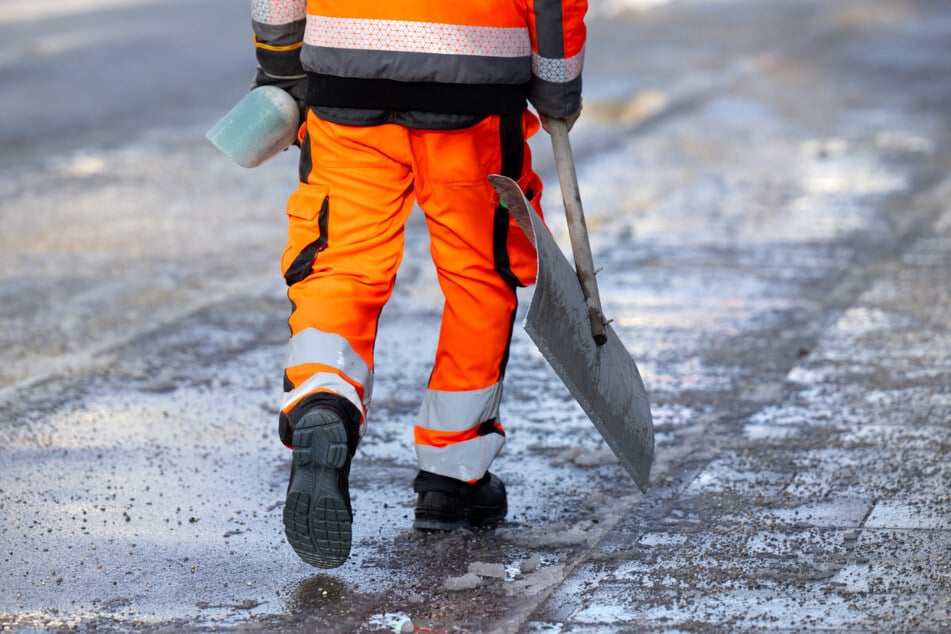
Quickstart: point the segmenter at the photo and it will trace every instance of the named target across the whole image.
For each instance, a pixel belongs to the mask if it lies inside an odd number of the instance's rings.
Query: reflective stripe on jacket
[[[252,0],[252,13],[258,62],[266,74],[285,77],[299,71],[309,74],[308,102],[319,109],[415,112],[416,127],[454,115],[478,115],[518,111],[528,98],[540,113],[552,116],[567,116],[580,106],[587,0],[487,0],[477,3],[449,3],[433,0],[349,0],[283,0]],[[356,116],[366,123],[379,122],[365,112]],[[434,113],[420,120],[419,113]]]

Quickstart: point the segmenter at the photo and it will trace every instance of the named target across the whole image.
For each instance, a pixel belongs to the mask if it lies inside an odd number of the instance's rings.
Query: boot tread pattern
[[[296,474],[287,495],[283,516],[286,538],[301,559],[315,567],[332,568],[342,565],[349,555],[352,538],[352,518],[339,484],[339,475],[348,458],[347,434],[343,421],[333,412],[319,410],[304,416],[299,422],[293,438],[293,456]]]

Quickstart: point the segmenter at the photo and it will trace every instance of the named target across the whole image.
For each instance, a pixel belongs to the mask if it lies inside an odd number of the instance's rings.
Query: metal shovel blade
[[[515,182],[503,176],[493,174],[489,179],[512,215],[537,250],[538,276],[524,326],[530,337],[602,436],[642,492],[648,489],[654,450],[653,424],[647,393],[635,363],[611,327],[607,326],[607,342],[599,346],[592,337],[589,316],[581,286],[575,271]]]

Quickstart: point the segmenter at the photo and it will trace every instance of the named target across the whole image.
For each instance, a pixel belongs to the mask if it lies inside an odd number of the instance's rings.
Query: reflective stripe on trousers
[[[292,336],[287,365],[288,392],[284,410],[314,391],[331,391],[352,401],[365,413],[372,387],[374,344],[381,310],[391,295],[403,250],[404,226],[416,202],[423,208],[430,236],[430,251],[445,300],[434,364],[416,430],[420,468],[467,481],[481,477],[505,441],[498,415],[501,387],[516,310],[516,287],[533,283],[537,264],[534,248],[500,204],[487,175],[512,171],[537,208],[542,183],[531,169],[526,138],[538,129],[537,118],[527,112],[508,119],[491,115],[470,128],[459,130],[420,130],[389,124],[365,127],[343,126],[321,120],[310,111],[302,144],[301,183],[288,202],[289,240],[281,261],[293,310],[289,319]]]
[[[478,390],[450,392],[430,389],[426,391],[414,433],[414,437],[419,469],[465,481],[472,481],[481,477],[504,444],[504,431],[498,422],[499,406],[502,391],[501,383]]]
[[[289,342],[285,366],[287,374],[302,366],[319,366],[330,370],[311,373],[301,384],[285,392],[281,410],[287,413],[304,397],[313,392],[322,390],[333,392],[347,399],[361,412],[365,414],[372,395],[372,373],[364,360],[355,353],[347,340],[337,334],[322,332],[314,328],[305,328],[293,336]]]

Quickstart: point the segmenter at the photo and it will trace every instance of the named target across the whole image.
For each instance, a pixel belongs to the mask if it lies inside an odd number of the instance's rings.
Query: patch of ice
[[[686,535],[680,534],[673,534],[664,532],[662,533],[649,533],[641,537],[638,543],[645,546],[674,546],[683,545],[686,541]]]
[[[854,528],[859,526],[867,515],[872,507],[871,501],[867,499],[856,499],[844,498],[842,499],[830,499],[817,502],[809,502],[796,507],[776,509],[770,511],[767,515],[784,525],[793,525],[802,527],[849,528]]]
[[[606,444],[596,448],[572,447],[561,453],[558,457],[558,462],[570,462],[578,466],[585,467],[594,467],[617,463],[619,459]]]
[[[574,546],[584,544],[596,536],[591,529],[591,522],[584,521],[569,527],[561,525],[554,525],[541,528],[531,529],[520,535],[514,536],[518,542],[536,547],[553,546]]]
[[[864,593],[869,591],[869,583],[873,572],[868,564],[847,564],[836,573],[829,581],[830,585],[838,586],[847,592],[854,593]],[[880,574],[880,571],[874,571],[875,573]]]
[[[930,153],[934,151],[934,142],[930,139],[907,131],[897,130],[885,130],[875,134],[875,142],[878,147],[883,149],[903,151],[913,153]]]
[[[834,335],[857,337],[873,333],[911,325],[909,318],[902,319],[898,316],[879,309],[858,306],[850,308],[839,318],[830,331]]]
[[[524,574],[535,572],[538,568],[540,564],[541,560],[537,555],[534,555],[520,562],[519,567],[520,572]]]
[[[504,564],[500,563],[470,562],[468,569],[468,573],[477,575],[480,577],[505,579],[506,575],[506,569]]]
[[[375,630],[383,629],[391,631],[395,633],[410,632],[414,631],[413,623],[410,616],[402,612],[397,612],[393,613],[385,613],[372,616],[366,624]]]
[[[735,456],[729,456],[725,458],[714,460],[693,480],[684,492],[685,497],[713,493],[731,492],[742,494],[750,494],[754,492],[764,495],[774,495],[787,486],[790,476],[784,473],[771,471],[758,464],[751,465],[745,464]]]
[[[664,403],[652,405],[651,410],[652,417],[655,428],[660,427],[679,427],[694,422],[694,418],[696,414],[695,410],[687,406],[675,403]]]
[[[561,623],[538,622],[527,623],[524,631],[530,634],[560,634],[565,631],[565,626]]]
[[[526,575],[525,578],[517,580],[510,584],[506,585],[506,592],[508,595],[521,594],[534,595],[551,586],[561,582],[564,578],[564,566],[560,564],[540,569],[536,572]]]
[[[744,425],[744,435],[751,440],[780,440],[792,437],[797,435],[801,432],[796,427],[784,426],[778,426],[774,424],[757,424],[752,423]]]
[[[877,503],[865,522],[863,527],[873,529],[903,529],[942,530],[947,528],[951,515],[944,506],[939,503],[940,511],[920,504],[907,504],[889,500]]]
[[[105,172],[107,168],[106,160],[102,157],[86,153],[80,153],[64,161],[57,166],[60,172],[63,176],[79,178],[87,178],[101,174]]]
[[[786,377],[788,381],[804,385],[816,384],[823,382],[826,378],[826,373],[821,370],[809,369],[798,366],[794,366],[789,372]]]
[[[469,572],[458,577],[449,577],[444,581],[443,586],[444,590],[455,592],[473,589],[479,587],[482,583],[482,578],[476,574]]]

